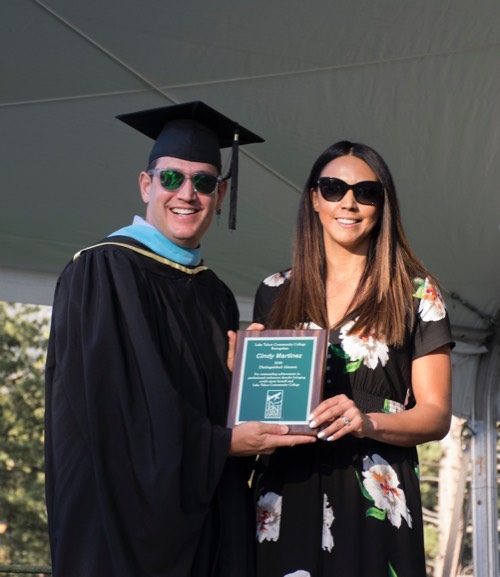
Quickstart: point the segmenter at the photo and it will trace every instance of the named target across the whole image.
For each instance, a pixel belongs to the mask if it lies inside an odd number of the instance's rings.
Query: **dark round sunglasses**
[[[383,193],[383,185],[377,181],[363,181],[352,185],[345,182],[343,180],[332,177],[319,177],[315,185],[319,190],[324,199],[331,202],[337,202],[341,200],[349,190],[352,190],[356,201],[361,204],[368,205],[377,205],[381,200]]]
[[[160,184],[166,190],[172,192],[178,191],[183,185],[187,179],[191,180],[195,192],[205,195],[210,195],[214,193],[217,187],[222,181],[222,177],[209,174],[203,172],[187,175],[177,170],[161,168],[156,168],[148,171],[148,175],[159,174]]]

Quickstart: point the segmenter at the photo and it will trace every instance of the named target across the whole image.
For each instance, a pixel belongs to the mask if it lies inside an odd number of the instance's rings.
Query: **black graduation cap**
[[[149,157],[149,163],[163,156],[169,156],[189,161],[208,163],[216,166],[219,172],[221,171],[221,148],[233,147],[230,172],[223,179],[231,178],[229,228],[234,230],[236,225],[237,184],[238,178],[238,145],[265,142],[262,138],[200,101],[185,103],[118,115],[117,118],[155,141]]]

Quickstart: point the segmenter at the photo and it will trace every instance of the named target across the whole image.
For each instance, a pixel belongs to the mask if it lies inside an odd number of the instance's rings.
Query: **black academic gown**
[[[46,374],[46,469],[48,518],[54,577],[244,577],[251,576],[253,532],[247,482],[251,462],[244,458],[228,458],[230,431],[225,426],[230,378],[226,367],[227,329],[237,329],[238,311],[232,292],[208,269],[192,274],[119,245],[101,245],[85,251],[63,271],[56,288]],[[106,242],[123,242],[145,251],[144,245],[125,237],[106,238]]]

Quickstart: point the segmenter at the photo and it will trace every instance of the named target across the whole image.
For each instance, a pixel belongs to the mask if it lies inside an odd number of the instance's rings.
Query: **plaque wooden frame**
[[[308,425],[308,415],[322,400],[323,386],[328,344],[328,331],[324,329],[299,329],[295,330],[281,329],[279,330],[250,330],[238,331],[237,336],[228,414],[227,426],[231,428],[238,424],[251,420],[288,425],[290,434],[317,434]]]

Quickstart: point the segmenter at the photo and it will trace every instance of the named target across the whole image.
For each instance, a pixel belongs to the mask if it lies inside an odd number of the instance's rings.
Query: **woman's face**
[[[357,254],[367,254],[370,242],[371,234],[377,222],[380,210],[378,206],[362,204],[357,201],[351,188],[349,189],[342,199],[337,201],[331,201],[325,200],[318,188],[310,191],[314,209],[318,214],[323,227],[324,242],[326,251],[341,247]],[[341,180],[350,185],[365,181],[379,181],[370,167],[362,160],[354,156],[349,155],[336,158],[327,164],[321,172],[320,177],[333,177]]]

